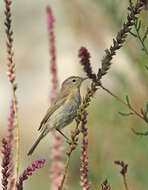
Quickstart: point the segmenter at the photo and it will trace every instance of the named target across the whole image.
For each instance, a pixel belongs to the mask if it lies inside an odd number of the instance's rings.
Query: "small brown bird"
[[[81,103],[80,88],[81,85],[83,81],[87,79],[88,78],[84,78],[77,76],[72,76],[68,78],[62,83],[62,86],[58,96],[57,97],[55,101],[47,111],[46,115],[45,116],[41,122],[39,129],[38,129],[41,133],[40,135],[31,148],[28,153],[28,155],[31,155],[39,143],[48,133],[48,132],[54,130],[52,129],[56,129],[59,132],[66,138],[68,139],[61,131],[62,127],[63,128],[72,122],[76,115],[78,109]]]

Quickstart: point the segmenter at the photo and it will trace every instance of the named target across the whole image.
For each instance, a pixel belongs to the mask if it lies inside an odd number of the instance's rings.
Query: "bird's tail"
[[[32,154],[39,143],[45,135],[42,133],[35,142],[32,146],[27,155],[28,155],[28,156]]]

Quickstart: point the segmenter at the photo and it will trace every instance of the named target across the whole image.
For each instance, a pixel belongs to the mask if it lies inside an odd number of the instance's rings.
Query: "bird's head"
[[[62,83],[62,88],[79,88],[84,80],[89,79],[87,77],[83,78],[78,76],[72,76],[68,78]]]

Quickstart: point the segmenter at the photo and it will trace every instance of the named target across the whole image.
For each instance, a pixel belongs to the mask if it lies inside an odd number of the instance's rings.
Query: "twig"
[[[123,182],[125,187],[125,190],[129,190],[126,177],[124,174],[123,178]]]
[[[135,110],[131,105],[129,107],[129,104],[124,101],[120,98],[114,94],[109,90],[106,88],[101,84],[100,87],[108,93],[118,101],[121,103],[125,105],[133,112],[141,119],[143,120],[143,119],[142,115]]]
[[[72,150],[75,150],[77,143],[78,139],[77,136],[79,135],[80,131],[78,127],[79,127],[80,122],[79,120],[75,121],[77,122],[75,129],[72,133],[71,138],[71,142],[68,142],[69,144],[68,150],[66,152],[67,158],[66,156],[66,161],[65,165],[62,179],[60,184],[58,188],[58,190],[62,190],[63,188],[66,177],[68,170],[70,160],[72,152],[74,151]]]

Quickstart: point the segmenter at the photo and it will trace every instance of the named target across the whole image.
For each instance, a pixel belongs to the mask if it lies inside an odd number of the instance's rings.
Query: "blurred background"
[[[55,26],[58,74],[60,85],[68,76],[75,75],[86,76],[79,63],[78,51],[81,46],[86,46],[91,53],[91,60],[93,69],[97,72],[101,60],[104,55],[104,50],[109,47],[126,18],[127,12],[128,0],[123,1],[117,0],[74,0],[71,1],[67,0],[58,1],[52,0],[41,0],[39,1],[14,1],[12,6],[14,41],[14,47],[17,78],[18,87],[17,94],[19,109],[19,122],[21,137],[21,151],[20,155],[21,163],[20,173],[34,160],[42,157],[47,160],[45,167],[34,173],[30,179],[25,182],[25,189],[50,189],[50,174],[49,170],[51,165],[51,150],[53,141],[53,137],[50,133],[40,144],[33,155],[27,158],[27,152],[38,135],[37,129],[49,105],[51,81],[50,83],[51,75],[49,71],[49,50],[45,10],[46,4],[51,6],[56,19]],[[89,179],[92,185],[92,189],[96,189],[107,177],[112,189],[124,189],[121,176],[119,172],[120,170],[114,163],[115,160],[122,160],[129,165],[128,172],[128,183],[130,189],[138,190],[139,189],[146,190],[148,185],[148,166],[147,162],[148,156],[148,137],[135,136],[130,129],[133,128],[138,131],[146,131],[147,127],[144,122],[139,120],[136,116],[124,117],[118,114],[119,111],[128,112],[128,109],[105,92],[98,90],[91,104],[88,109],[88,114],[89,148],[88,152],[89,162]],[[128,94],[134,107],[138,110],[144,106],[147,100],[148,82],[148,73],[144,67],[148,62],[148,58],[141,50],[141,46],[138,41],[129,35],[124,46],[113,59],[111,68],[108,73],[103,79],[104,86],[112,91],[117,95],[124,99]],[[7,70],[6,48],[5,45],[6,38],[4,30],[4,3],[0,0],[0,87],[0,140],[6,135],[7,129],[7,119],[9,115],[9,107],[11,96],[11,88],[6,74]],[[72,156],[67,180],[68,184],[68,190],[81,189],[79,184],[80,152],[81,146],[79,145]],[[143,31],[147,25],[147,12],[144,11],[141,16],[143,22],[142,27]],[[76,124],[73,122],[70,126],[63,130],[68,136]],[[84,96],[87,87],[91,83],[87,82],[82,86],[82,96]],[[63,144],[66,148],[67,145],[63,139]]]

